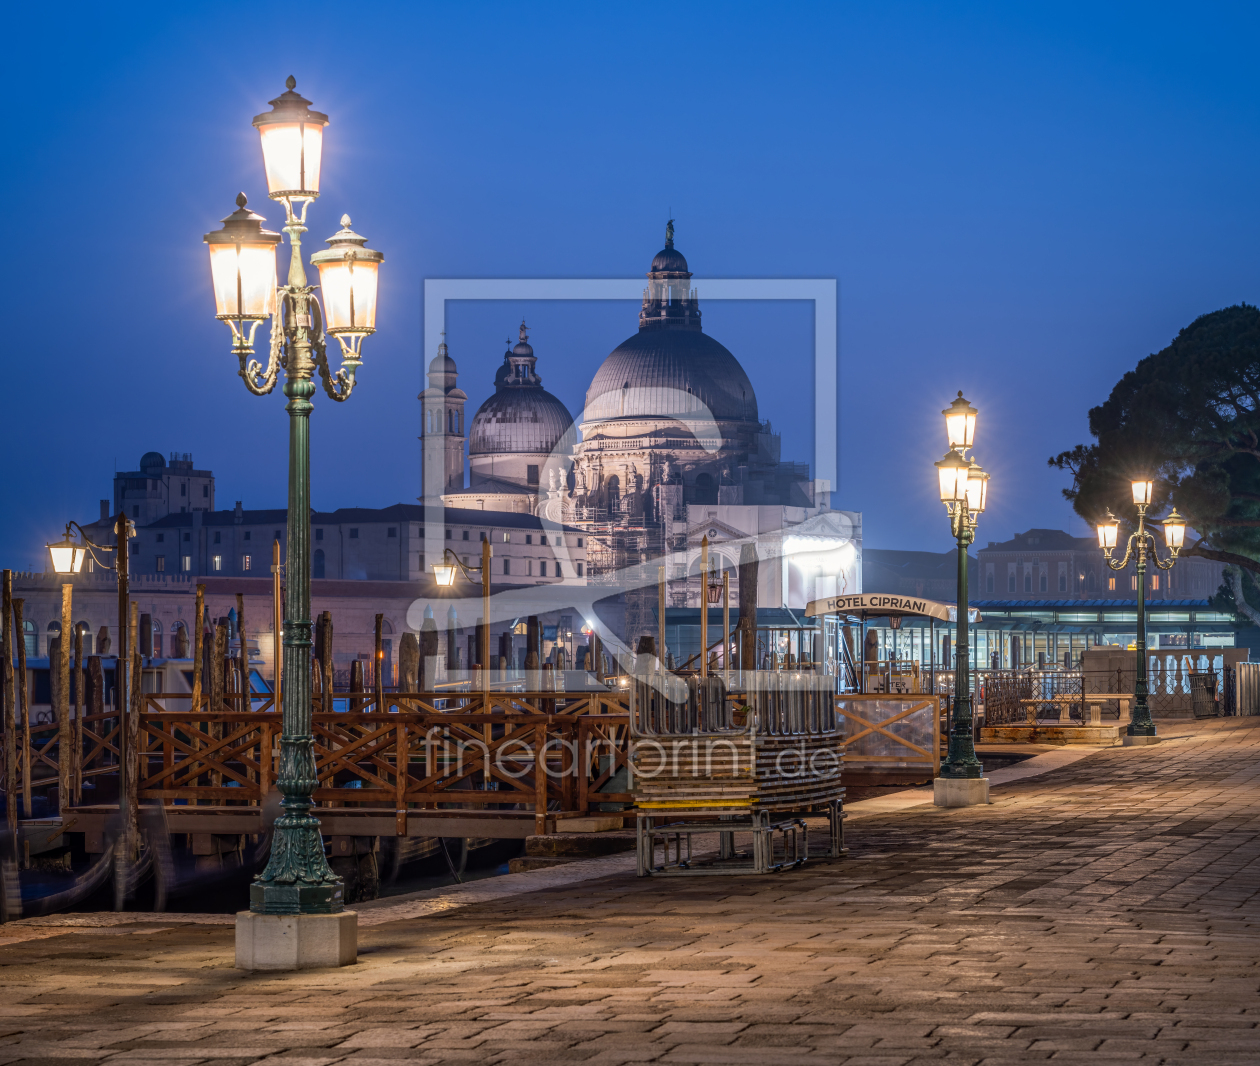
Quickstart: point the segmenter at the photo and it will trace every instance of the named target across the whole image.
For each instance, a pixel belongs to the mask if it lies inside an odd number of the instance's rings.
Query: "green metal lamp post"
[[[311,257],[319,271],[323,308],[307,280],[300,252],[308,205],[318,197],[323,130],[328,116],[310,110],[309,102],[295,92],[295,78],[287,78],[287,91],[271,102],[273,110],[253,118],[260,133],[270,198],[284,204],[291,254],[286,285],[277,286],[275,251],[281,237],[262,228],[263,218],[248,210],[244,193],[221,230],[207,234],[218,319],[230,325],[241,378],[252,395],[269,395],[283,366],[289,423],[287,583],[283,637],[282,737],[278,785],[283,812],[276,821],[269,863],[250,888],[250,910],[256,914],[285,915],[334,914],[343,911],[342,884],[326,862],[319,821],[310,813],[317,781],[312,726],[309,657],[312,641],[310,599],[310,473],[309,420],[317,370],[328,397],[342,403],[354,389],[363,338],[374,332],[378,269],[384,255],[364,247],[365,239],[349,230],[349,217],[342,217],[343,229],[328,240],[329,248]],[[251,358],[257,325],[273,316],[267,367]],[[343,352],[340,369],[330,372],[325,338],[335,336]]]
[[[957,573],[956,658],[954,710],[949,734],[947,762],[941,768],[941,777],[981,779],[984,771],[974,749],[972,701],[970,691],[970,662],[967,551],[973,541],[978,518],[986,507],[988,475],[966,453],[973,445],[977,412],[960,393],[944,412],[950,449],[936,464],[941,501],[945,504],[957,546]]]
[[[1159,559],[1152,534],[1146,529],[1146,512],[1152,500],[1154,483],[1146,480],[1136,480],[1131,483],[1133,500],[1138,512],[1138,527],[1128,538],[1125,555],[1119,560],[1112,558],[1118,544],[1119,522],[1109,509],[1105,520],[1096,525],[1099,542],[1110,569],[1123,571],[1131,559],[1136,559],[1137,619],[1135,699],[1126,733],[1126,743],[1154,743],[1157,734],[1148,703],[1145,582],[1148,557],[1159,569],[1167,570],[1172,568],[1184,543],[1185,522],[1175,509],[1163,522],[1163,531],[1170,555],[1166,562]]]

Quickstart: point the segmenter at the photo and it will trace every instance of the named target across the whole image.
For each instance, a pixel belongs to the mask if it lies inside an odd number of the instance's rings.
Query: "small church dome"
[[[470,425],[469,442],[469,458],[493,454],[516,453],[549,454],[558,447],[567,451],[573,442],[573,418],[562,401],[544,389],[535,368],[536,360],[533,347],[529,344],[526,324],[521,322],[519,342],[504,354],[504,361],[495,378],[496,391],[479,408]]]

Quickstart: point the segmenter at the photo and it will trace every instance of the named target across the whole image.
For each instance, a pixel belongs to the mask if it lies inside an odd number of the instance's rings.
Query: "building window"
[[[462,540],[467,541],[470,539],[470,531],[465,529],[462,533]]]
[[[1024,592],[1032,592],[1032,582],[1031,573],[1025,573],[1024,578]]]
[[[183,535],[183,541],[186,543],[191,541],[191,534],[186,531]]]
[[[315,530],[315,541],[322,541],[324,538],[324,530],[321,528]]]
[[[1096,582],[1095,575],[1092,571],[1087,574],[1086,581],[1087,589],[1092,592],[1096,590]]]
[[[501,535],[501,539],[503,543],[510,543],[510,534],[504,531]]]
[[[1013,593],[1016,591],[1016,582],[1015,575],[1012,573],[1008,575],[1008,592]]]
[[[418,555],[418,568],[420,573],[423,574],[425,571],[425,556],[423,552]]]
[[[164,534],[159,532],[156,536],[156,543],[164,543]]]
[[[247,541],[251,541],[251,531],[244,531],[242,540]]]
[[[359,539],[359,529],[351,527],[349,531],[349,539]]]
[[[576,547],[583,547],[583,538],[579,536],[576,540]]]
[[[481,531],[479,537],[480,541],[485,542],[487,539],[487,534],[485,531]]]
[[[396,538],[397,534],[397,527],[387,527],[387,537],[392,538]]]
[[[1044,593],[1048,590],[1047,587],[1048,582],[1047,575],[1044,573],[1040,575],[1039,586],[1039,591]]]
[[[131,545],[131,554],[134,556],[138,556],[140,549],[140,544],[133,542]]]
[[[463,558],[464,565],[467,566],[469,565],[469,558],[466,554]]]
[[[546,535],[540,535],[540,545],[544,546],[548,543]]]
[[[1131,575],[1130,580],[1130,585],[1131,591],[1137,591],[1137,579],[1136,575]]]
[[[208,498],[209,494],[208,485],[203,485],[203,498]]]
[[[242,556],[242,561],[241,568],[243,571],[247,571],[251,569],[251,556],[247,554]]]
[[[527,484],[532,485],[539,485],[539,465],[527,465]]]
[[[221,571],[222,567],[223,559],[222,555],[214,555],[212,558],[212,569],[215,571]]]
[[[165,572],[165,555],[157,555],[155,558],[155,568],[157,572]]]
[[[1151,587],[1153,591],[1158,591],[1160,587],[1160,579],[1159,575],[1152,575],[1151,582]]]
[[[533,576],[533,559],[527,561],[527,576]]]
[[[539,572],[541,577],[547,577],[547,564],[545,560],[539,563],[540,570]]]
[[[280,530],[275,530],[273,533],[273,541],[280,541],[282,538],[282,534]]]
[[[525,539],[525,543],[528,545],[532,544],[532,535],[526,533]]]
[[[993,593],[995,582],[994,575],[990,574],[987,577],[987,583],[986,588],[988,593]]]
[[[1059,592],[1067,592],[1067,579],[1066,574],[1059,574]]]
[[[213,544],[221,544],[221,532],[215,532],[213,536]]]
[[[1108,580],[1108,587],[1109,591],[1116,591],[1116,578],[1110,577]]]
[[[325,552],[321,549],[316,549],[312,558],[312,578],[325,578]]]
[[[186,483],[181,483],[181,497],[187,497],[187,487]]]
[[[445,539],[449,540],[453,538],[451,529],[445,529]]]
[[[187,555],[181,556],[181,570],[186,573],[191,571],[191,556]]]
[[[511,572],[510,567],[510,559],[506,558],[503,561],[503,575],[510,575]]]
[[[583,577],[583,565],[580,561],[576,565],[576,573],[578,577]]]
[[[133,505],[133,518],[139,518],[140,509],[139,505]]]

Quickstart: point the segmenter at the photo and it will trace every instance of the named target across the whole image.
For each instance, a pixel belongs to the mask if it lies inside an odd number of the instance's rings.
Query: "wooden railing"
[[[627,763],[629,708],[615,693],[474,693],[386,693],[380,707],[372,692],[335,695],[350,702],[348,712],[325,711],[318,696],[313,715],[318,786],[314,796],[320,807],[381,810],[486,808],[532,810],[541,824],[544,815],[577,816],[605,802],[631,802],[630,793],[600,792]],[[132,728],[135,802],[218,807],[261,806],[276,786],[282,718],[271,699],[255,700],[256,711],[240,711],[241,696],[230,695],[212,712],[206,695],[193,711],[190,694],[153,693],[142,696],[142,710]],[[73,778],[77,787],[87,777],[116,774],[119,755],[119,717],[117,712],[84,716]],[[32,729],[31,762],[35,788],[56,784],[62,743],[56,724]]]

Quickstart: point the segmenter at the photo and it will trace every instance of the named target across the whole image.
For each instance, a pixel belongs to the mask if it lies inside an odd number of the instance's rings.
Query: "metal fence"
[[[1227,714],[1235,714],[1241,716],[1251,716],[1260,715],[1260,663],[1240,662],[1228,672],[1227,697]]]

